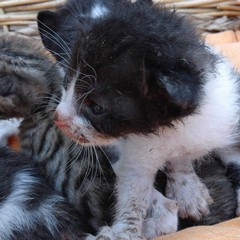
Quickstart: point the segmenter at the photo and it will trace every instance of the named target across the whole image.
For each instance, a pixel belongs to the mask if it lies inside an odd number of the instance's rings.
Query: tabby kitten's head
[[[54,77],[61,79],[60,71],[54,62],[53,58],[48,55],[39,41],[14,34],[12,35],[4,34],[6,35],[0,35],[0,118],[25,117],[33,111],[32,107],[39,101],[41,103],[43,95],[50,92],[50,88],[54,89],[53,83],[50,79]]]
[[[117,138],[131,133],[142,134],[153,132],[161,126],[171,126],[174,120],[178,120],[185,116],[195,113],[202,96],[202,87],[205,81],[205,74],[207,69],[213,66],[214,59],[200,40],[193,27],[175,13],[160,8],[154,5],[149,1],[138,1],[134,4],[127,1],[115,1],[115,8],[110,8],[106,5],[98,5],[98,10],[102,8],[102,14],[95,16],[91,15],[97,5],[92,4],[89,8],[89,13],[75,15],[70,13],[66,16],[61,12],[63,19],[59,20],[59,12],[54,13],[44,12],[39,15],[42,24],[45,19],[45,25],[40,24],[42,35],[46,46],[56,53],[57,47],[52,39],[51,44],[46,43],[47,39],[42,30],[44,26],[53,27],[69,45],[70,52],[68,61],[70,62],[67,72],[67,78],[68,86],[56,111],[56,123],[65,134],[81,144],[107,144]],[[61,29],[63,21],[65,28],[68,23],[73,23],[72,18],[80,22],[72,26],[75,38],[70,44],[66,33],[65,37]]]

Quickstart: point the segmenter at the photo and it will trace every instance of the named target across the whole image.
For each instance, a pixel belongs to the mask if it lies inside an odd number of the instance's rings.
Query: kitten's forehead
[[[166,33],[162,33],[161,29],[156,30],[157,34],[147,30],[143,18],[143,28],[142,30],[134,24],[123,21],[113,17],[111,22],[109,19],[103,20],[91,29],[83,44],[78,44],[84,51],[77,51],[85,61],[94,67],[118,64],[120,63],[126,67],[133,63],[141,66],[147,57],[149,61],[157,62],[165,68],[167,69],[176,65],[179,61],[192,62],[191,55],[189,54],[189,44],[180,39],[180,40],[176,37],[173,42]],[[172,41],[169,45],[170,39]]]

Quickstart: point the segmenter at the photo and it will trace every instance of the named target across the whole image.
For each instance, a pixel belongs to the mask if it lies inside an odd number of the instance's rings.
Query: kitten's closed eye
[[[4,97],[10,94],[11,94],[11,90],[13,85],[13,80],[14,82],[16,78],[17,77],[12,74],[2,73],[0,73],[0,95]]]

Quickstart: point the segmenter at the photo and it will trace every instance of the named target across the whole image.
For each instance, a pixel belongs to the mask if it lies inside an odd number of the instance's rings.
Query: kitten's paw
[[[98,235],[96,236],[91,235],[87,236],[85,240],[114,240],[115,238],[115,237],[111,228],[106,226],[104,227],[102,227]]]
[[[147,213],[147,217],[144,221],[143,226],[143,236],[144,236],[148,239],[150,239],[158,236],[163,235],[169,234],[177,231],[178,223],[178,205],[176,201],[169,199],[165,197],[159,192],[157,190],[153,189],[151,204],[149,208]]]
[[[209,214],[209,205],[213,203],[213,199],[212,199],[206,186],[204,185],[196,174],[188,174],[180,172],[176,172],[171,174],[167,181],[166,192],[166,196],[177,201],[179,205],[179,216],[182,218],[191,218],[197,220],[201,219],[204,216]]]
[[[132,229],[131,227],[124,224],[118,223],[120,224],[116,224],[112,227],[107,227],[109,226],[102,227],[98,235],[96,236],[89,235],[89,236],[84,239],[87,240],[146,240],[145,238],[139,235],[137,230],[133,227]]]

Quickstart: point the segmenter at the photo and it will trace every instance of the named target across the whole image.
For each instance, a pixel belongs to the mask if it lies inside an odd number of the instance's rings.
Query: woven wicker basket
[[[5,33],[14,32],[22,34],[28,36],[38,36],[37,26],[36,21],[36,16],[38,11],[43,10],[54,10],[64,2],[64,0],[8,0],[4,1],[0,0],[0,31]]]
[[[176,8],[180,12],[188,15],[195,20],[199,27],[204,31],[220,31],[228,29],[238,29],[240,26],[240,0],[231,1],[215,0],[183,0],[185,1],[177,0],[154,0],[158,3],[164,2],[168,8]],[[65,0],[6,0],[4,1],[0,0],[0,32],[16,32],[28,36],[38,36],[36,24],[36,16],[37,12],[44,9],[48,9],[52,10],[61,5]]]
[[[177,0],[166,0],[158,1],[160,0],[155,0],[155,2],[165,2],[167,7],[178,9],[178,11],[189,15],[196,23],[201,30],[209,32],[215,32],[232,29],[235,30],[240,29],[240,0],[231,1],[231,0],[226,1],[222,0],[183,0],[185,1]]]

